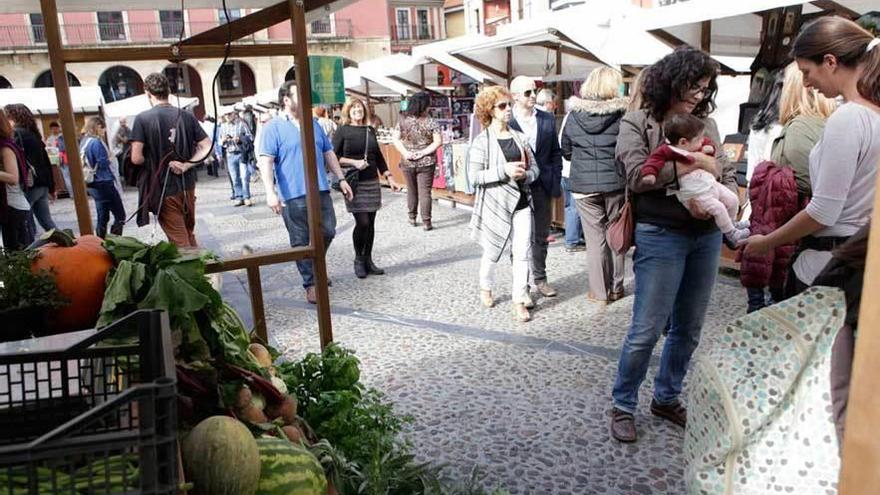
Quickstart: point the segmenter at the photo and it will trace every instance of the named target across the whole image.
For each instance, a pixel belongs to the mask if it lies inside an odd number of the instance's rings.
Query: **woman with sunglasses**
[[[624,165],[633,208],[635,251],[634,258],[635,288],[632,323],[624,342],[612,395],[614,404],[610,427],[612,437],[623,442],[634,442],[637,437],[635,419],[639,389],[646,375],[653,350],[667,322],[671,321],[655,380],[651,413],[682,427],[686,425],[686,410],[679,400],[683,381],[692,355],[697,346],[714,285],[720,259],[721,235],[713,220],[694,206],[687,208],[668,192],[677,190],[680,178],[699,169],[707,170],[732,191],[736,192],[735,171],[723,153],[716,123],[708,116],[715,108],[714,97],[717,91],[718,64],[704,52],[683,46],[651,66],[642,84],[642,108],[626,114],[621,121],[615,156]],[[664,143],[663,122],[676,113],[690,113],[699,118],[705,126],[705,134],[715,145],[715,157],[693,152],[693,163],[669,162],[662,168],[653,186],[640,181],[642,168],[651,152]]]
[[[473,140],[469,151],[468,170],[469,180],[475,186],[476,200],[470,224],[472,238],[481,244],[483,251],[479,274],[481,303],[488,308],[493,307],[495,302],[492,293],[495,268],[504,251],[509,248],[512,256],[512,308],[514,319],[525,323],[531,319],[529,309],[535,306],[529,295],[528,279],[532,243],[533,213],[530,185],[538,178],[539,170],[524,135],[509,128],[512,113],[510,92],[499,86],[492,86],[481,90],[475,101],[475,116],[486,129]]]

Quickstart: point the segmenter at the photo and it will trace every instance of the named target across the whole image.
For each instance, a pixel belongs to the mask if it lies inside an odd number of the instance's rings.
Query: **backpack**
[[[13,135],[14,141],[14,150],[18,159],[19,171],[19,184],[23,191],[27,192],[33,187],[35,178],[37,174],[34,166],[28,161],[24,150],[24,146],[19,133],[14,131]]]
[[[80,157],[82,168],[84,181],[87,185],[93,183],[96,175],[97,168],[97,164],[92,164],[89,159],[87,153],[87,149],[91,141],[96,138],[88,137],[83,142],[80,148]]]

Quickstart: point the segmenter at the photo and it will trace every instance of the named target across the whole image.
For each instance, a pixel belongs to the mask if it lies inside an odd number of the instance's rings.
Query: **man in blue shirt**
[[[297,112],[298,104],[295,81],[287,81],[279,88],[279,103],[284,110],[283,114],[267,123],[261,134],[259,160],[263,183],[267,185],[275,184],[275,188],[267,187],[266,194],[267,205],[277,214],[281,214],[288,232],[291,247],[307,246],[310,240],[309,235],[304,158]],[[321,225],[323,233],[325,253],[335,236],[336,219],[325,168],[325,163],[336,177],[344,177],[331,143],[317,121],[313,119],[316,156],[316,165],[321,208]],[[315,304],[317,300],[314,285],[313,262],[309,260],[297,261],[297,267],[302,277],[308,303]],[[345,197],[350,200],[353,196],[350,186],[341,178],[340,187]]]

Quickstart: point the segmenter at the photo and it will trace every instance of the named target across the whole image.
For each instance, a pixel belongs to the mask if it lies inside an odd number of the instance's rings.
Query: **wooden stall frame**
[[[230,55],[235,57],[250,56],[292,55],[297,58],[298,69],[296,75],[301,138],[303,142],[314,142],[311,91],[305,23],[306,9],[313,10],[328,4],[330,0],[286,0],[226,24],[164,47],[63,48],[55,0],[40,0],[41,10],[45,20],[46,37],[63,135],[66,143],[77,143],[77,134],[66,73],[67,62],[106,62],[122,60],[166,60],[177,62],[191,58],[222,58],[225,52],[227,39],[236,40],[289,19],[294,37],[292,44],[251,45],[232,45],[229,49]],[[321,349],[333,341],[325,257],[320,215],[320,194],[318,190],[315,148],[304,145],[304,155],[310,241],[308,246],[248,255],[209,264],[206,273],[217,273],[245,269],[247,273],[255,331],[258,337],[268,343],[260,273],[260,267],[270,265],[308,259],[313,260],[316,282],[318,321]],[[80,235],[91,234],[93,229],[79,154],[75,152],[67,154]]]

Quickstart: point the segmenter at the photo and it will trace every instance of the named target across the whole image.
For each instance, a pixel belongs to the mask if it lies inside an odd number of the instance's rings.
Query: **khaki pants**
[[[624,203],[624,192],[603,193],[574,200],[582,223],[586,244],[588,267],[589,291],[594,298],[601,301],[607,300],[608,294],[612,292],[622,292],[624,279],[624,255],[619,255],[613,252],[607,243],[606,234],[608,223],[613,219],[617,218]]]
[[[193,188],[165,198],[161,207],[159,218],[159,223],[171,243],[182,249],[198,247],[193,231],[195,226],[195,197]]]

